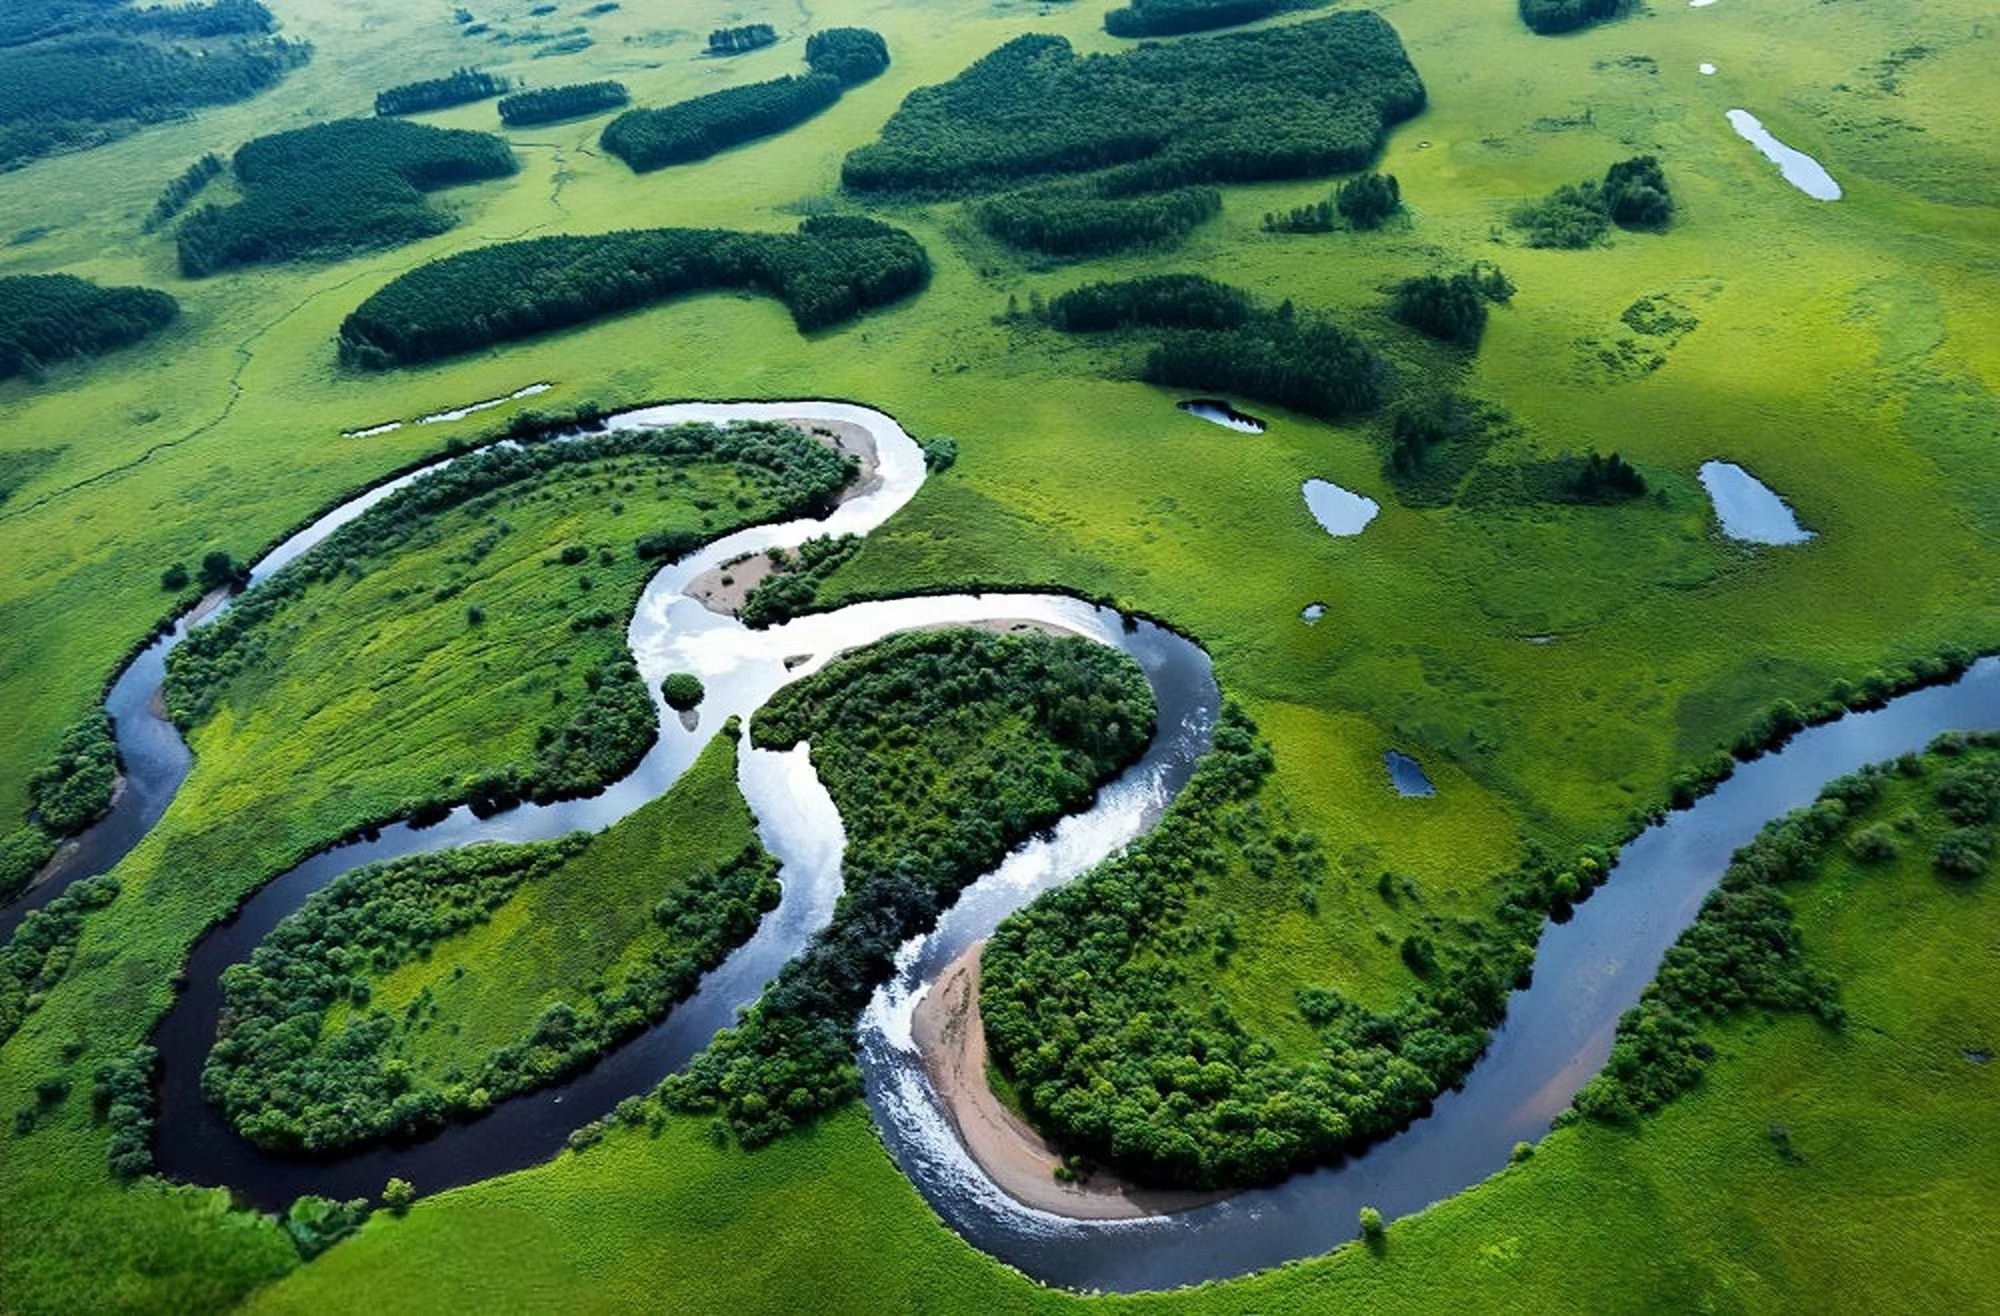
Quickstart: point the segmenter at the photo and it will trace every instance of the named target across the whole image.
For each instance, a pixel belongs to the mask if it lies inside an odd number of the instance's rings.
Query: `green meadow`
[[[1682,768],[1729,744],[1777,698],[1808,704],[1886,664],[1948,644],[2000,648],[2000,494],[1991,441],[2000,413],[2000,188],[1990,131],[1992,24],[1974,0],[1665,5],[1561,39],[1529,35],[1508,0],[1387,0],[1431,107],[1393,132],[1376,167],[1398,177],[1409,214],[1372,233],[1268,234],[1262,216],[1325,199],[1335,180],[1224,187],[1222,212],[1175,247],[1070,264],[1024,259],[979,231],[961,203],[868,205],[929,249],[929,289],[841,327],[802,335],[774,301],[709,293],[428,366],[363,374],[338,363],[341,319],[400,272],[510,238],[672,225],[791,232],[803,214],[863,209],[838,191],[841,157],[872,140],[901,100],[1024,31],[1063,34],[1082,52],[1115,50],[1098,5],[837,0],[765,14],[700,0],[667,14],[635,0],[593,18],[467,5],[492,31],[468,36],[443,7],[271,0],[284,32],[316,53],[267,94],[0,176],[0,275],[60,272],[172,292],[181,318],[144,343],[0,387],[0,833],[17,824],[31,774],[176,601],[159,573],[219,548],[245,561],[356,490],[528,412],[691,398],[843,397],[891,412],[914,436],[952,436],[960,453],[821,590],[825,603],[961,584],[1071,589],[1161,618],[1198,639],[1276,753],[1262,806],[1330,856],[1314,914],[1225,872],[1204,896],[1241,934],[1214,987],[1256,1033],[1287,1049],[1310,1045],[1291,993],[1317,983],[1382,1009],[1415,986],[1396,945],[1426,919],[1481,918],[1531,842],[1560,854],[1618,839]],[[727,471],[692,469],[685,486],[597,489],[506,510],[514,531],[459,570],[464,593],[415,611],[490,527],[466,513],[424,548],[294,606],[284,660],[233,686],[191,738],[198,762],[165,818],[118,867],[121,897],[89,918],[69,970],[0,1053],[0,1112],[35,1107],[43,1079],[71,1082],[26,1134],[0,1122],[0,1309],[217,1310],[249,1295],[270,1308],[672,1310],[1034,1308],[1068,1304],[974,1252],[930,1215],[851,1105],[753,1154],[714,1145],[705,1119],[614,1132],[590,1151],[385,1215],[307,1266],[275,1225],[211,1191],[113,1183],[89,1075],[147,1037],[192,942],[261,883],[348,828],[527,757],[551,692],[615,649],[646,567],[628,552],[640,518],[701,530],[698,495],[749,521],[769,511]],[[1855,1024],[1838,1035],[1791,1016],[1727,1021],[1705,1085],[1632,1129],[1563,1128],[1528,1162],[1391,1229],[1381,1255],[1359,1248],[1196,1293],[1103,1305],[1271,1310],[1606,1309],[1642,1295],[1662,1308],[1981,1306],[1995,1276],[1965,1229],[1995,1202],[1994,1075],[1960,1053],[1992,1046],[1999,1006],[1972,971],[1996,936],[1990,883],[1944,887],[1913,857],[1892,871],[1831,865],[1795,899],[1810,955],[1840,981]],[[431,194],[458,225],[394,251],[180,278],[170,228],[141,233],[159,190],[205,152],[370,107],[375,90],[472,63],[542,85],[616,77],[642,107],[802,70],[805,33],[842,23],[881,31],[893,63],[800,129],[641,177],[596,147],[608,115],[506,131],[520,174]],[[1190,270],[1333,316],[1388,358],[1396,397],[1445,386],[1508,412],[1492,464],[1616,449],[1653,489],[1620,507],[1398,502],[1380,416],[1337,426],[1248,403],[1272,428],[1240,436],[1174,410],[1179,393],[1137,383],[1134,343],[1084,341],[1003,314],[1088,281]],[[1661,158],[1678,202],[1673,226],[1581,251],[1528,250],[1505,223],[1516,205],[1638,153]],[[1397,281],[1494,260],[1519,288],[1471,356],[1395,325],[1386,310]],[[1706,458],[1740,461],[1784,496],[1816,538],[1781,550],[1724,540],[1693,474]],[[552,892],[466,936],[465,1038],[499,1037],[520,1021],[478,990],[570,908]],[[1847,195],[1821,204],[1790,188],[1723,118],[1739,106],[1829,167]],[[1298,492],[1314,476],[1377,498],[1383,512],[1359,537],[1327,537]],[[778,44],[725,60],[699,57],[708,29],[754,19],[778,27]],[[343,437],[547,382],[549,391],[458,421]],[[1624,312],[1663,297],[1699,323],[1672,341],[1636,334]],[[595,44],[543,58],[497,34],[578,24]],[[1438,795],[1395,797],[1381,758],[1393,746],[1421,758]],[[439,126],[500,131],[486,101],[420,117]],[[568,543],[617,548],[614,565],[546,565]],[[602,606],[622,620],[579,636],[568,619]],[[1771,1125],[1785,1125],[1802,1164],[1774,1153]]]

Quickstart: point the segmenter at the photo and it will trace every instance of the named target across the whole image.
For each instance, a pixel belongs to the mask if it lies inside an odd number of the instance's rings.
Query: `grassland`
[[[1223,213],[1177,249],[1047,270],[1007,255],[950,203],[877,211],[924,241],[936,269],[926,294],[863,323],[800,339],[780,306],[711,295],[388,378],[343,372],[333,342],[342,317],[401,270],[487,241],[662,223],[789,231],[802,210],[835,209],[839,159],[873,138],[900,100],[1025,30],[1062,33],[1081,51],[1112,49],[1096,6],[1043,14],[1016,3],[822,4],[775,47],[723,62],[694,59],[702,33],[736,12],[698,3],[668,32],[635,4],[593,20],[594,48],[540,60],[386,0],[274,6],[316,57],[266,96],[0,179],[0,234],[46,233],[0,250],[0,269],[167,288],[184,306],[180,323],[137,349],[0,386],[0,469],[15,489],[0,510],[0,821],[19,817],[28,776],[166,608],[159,568],[218,546],[246,558],[321,507],[482,422],[338,436],[551,381],[550,405],[697,396],[853,396],[958,442],[960,456],[832,582],[841,597],[972,580],[1106,592],[1197,634],[1278,754],[1270,800],[1335,856],[1318,924],[1240,904],[1258,930],[1219,985],[1280,1037],[1290,985],[1313,980],[1383,1004],[1409,986],[1394,944],[1412,925],[1374,893],[1383,868],[1411,880],[1428,912],[1479,914],[1527,838],[1562,848],[1614,834],[1685,763],[1730,740],[1758,710],[1943,641],[2000,645],[1993,580],[2000,521],[1990,443],[2000,365],[1997,175],[1983,118],[1993,67],[1972,2],[1676,7],[1555,41],[1526,34],[1509,3],[1403,0],[1386,9],[1432,93],[1428,111],[1393,134],[1379,167],[1398,176],[1412,219],[1373,234],[1265,235],[1260,217],[1323,198],[1325,181],[1226,189]],[[1636,1134],[1573,1128],[1493,1184],[1392,1230],[1386,1256],[1344,1255],[1219,1292],[1223,1307],[1603,1305],[1642,1292],[1669,1306],[1783,1306],[1826,1261],[1827,1293],[1892,1304],[1923,1280],[1991,1285],[1954,1230],[1991,1200],[1990,1070],[1923,1060],[1896,1036],[1749,1020],[1720,1033],[1736,1060]],[[385,1307],[438,1305],[429,1284],[493,1282],[521,1306],[761,1305],[808,1293],[838,1307],[1052,1302],[976,1257],[929,1216],[850,1110],[752,1157],[717,1151],[684,1122],[385,1218],[268,1294],[273,1304],[361,1293]],[[190,284],[176,276],[170,236],[139,234],[160,187],[200,154],[327,115],[362,112],[369,91],[471,62],[557,82],[614,76],[654,104],[792,68],[805,29],[837,20],[881,30],[897,62],[801,131],[644,179],[587,150],[601,119],[508,132],[526,167],[515,179],[440,195],[463,222],[435,239],[325,267],[274,266]],[[1405,508],[1385,488],[1380,434],[1279,413],[1269,434],[1246,440],[1172,411],[1174,395],[1114,377],[1115,353],[994,319],[1010,297],[1183,268],[1334,311],[1378,339],[1406,379],[1429,368],[1517,420],[1496,461],[1616,445],[1667,497],[1627,508]],[[126,894],[91,919],[74,967],[3,1054],[0,1110],[32,1104],[37,1079],[88,1071],[142,1039],[192,938],[325,830],[314,818],[334,773],[303,762],[283,814],[241,808],[249,757],[212,735],[169,817],[120,867]],[[0,1295],[24,1312],[62,1306],[86,1285],[104,1308],[216,1308],[293,1263],[282,1235],[213,1194],[114,1189],[84,1096],[74,1094],[24,1138],[0,1128]],[[1992,1016],[1943,951],[1973,956],[1979,922],[1938,918],[1940,896],[1872,878],[1806,927],[1835,972],[1876,983],[1884,1018],[1918,1036]],[[1587,252],[1528,251],[1493,240],[1514,205],[1642,151],[1667,163],[1680,208],[1674,229]],[[1521,289],[1462,365],[1380,318],[1385,285],[1493,257]],[[1740,460],[1784,494],[1819,537],[1802,549],[1751,551],[1720,541],[1688,478],[1700,459]],[[1608,374],[1596,346],[1624,335],[1623,310],[1668,292],[1702,321],[1648,374]],[[1722,119],[1738,104],[1834,170],[1848,196],[1828,206],[1789,190]],[[1380,498],[1385,510],[1360,538],[1330,540],[1308,519],[1297,485],[1315,475]],[[1814,1094],[1786,1118],[1809,1164],[1738,1182],[1778,1105]],[[1418,754],[1441,789],[1431,801],[1391,796],[1379,756],[1391,744]],[[443,765],[418,761],[377,787],[393,799],[435,784]],[[492,106],[464,106],[426,121],[491,130]],[[1935,52],[1883,74],[1884,59],[1915,43]],[[1864,1191],[1905,1191],[1887,1218]],[[1945,1163],[1939,1145],[1987,1150]]]

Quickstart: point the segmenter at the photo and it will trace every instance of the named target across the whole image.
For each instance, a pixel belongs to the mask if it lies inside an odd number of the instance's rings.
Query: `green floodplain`
[[[1327,1159],[1311,1133],[1258,1151],[1213,1102],[1185,1156],[1139,1117],[1128,1071],[1035,1052],[1038,1028],[1075,1040],[1049,966],[1158,1025],[1130,1054],[1199,1047],[1225,1100],[1349,1071],[1386,1090],[1372,1046],[1426,1030],[1428,1079],[1446,1082],[1487,1021],[1463,1002],[1527,967],[1519,930],[1582,893],[1615,847],[1728,756],[2000,644],[2000,208],[1992,16],[1971,0],[1567,7],[1476,1],[1388,0],[1374,9],[1133,5],[1162,46],[1107,34],[1103,5],[831,0],[769,13],[716,4],[434,5],[231,0],[201,21],[42,0],[1,26],[0,81],[84,87],[50,113],[0,95],[0,452],[0,885],[11,889],[109,790],[98,704],[110,676],[158,625],[323,510],[416,463],[560,418],[683,399],[848,399],[889,413],[940,461],[908,506],[816,575],[810,605],[974,587],[1077,593],[1164,621],[1208,650],[1229,708],[1207,795],[1162,827],[1199,870],[1129,945],[1069,935],[1137,866],[1094,872],[996,941],[987,1021],[1013,1104],[1117,1167],[1209,1187],[1252,1182]],[[854,990],[973,873],[1131,759],[1146,712],[1127,667],[1031,637],[888,641],[791,690],[744,743],[807,741],[849,825],[849,899],[825,945],[696,1068],[545,1164],[452,1191],[267,1214],[149,1176],[146,1044],[196,940],[278,872],[357,829],[454,803],[589,793],[643,754],[653,706],[620,643],[637,594],[659,563],[730,530],[823,506],[856,474],[814,442],[741,427],[674,441],[598,439],[361,523],[269,606],[243,606],[176,656],[165,693],[195,761],[167,814],[108,875],[0,951],[0,1311],[356,1310],[1977,1310],[2000,1278],[1977,1224],[2000,1203],[2000,1000],[1981,970],[2000,931],[1988,864],[2000,794],[1991,744],[1951,745],[1844,793],[1786,865],[1706,915],[1577,1112],[1495,1177],[1327,1255],[1188,1291],[1109,1298],[1042,1289],[944,1226],[882,1149],[848,1063]],[[318,1030],[281,1053],[303,1092],[367,1029],[380,1050],[330,1076],[376,1104],[306,1136],[287,1121],[332,1108],[228,1074],[222,1106],[265,1141],[366,1139],[543,1083],[666,1009],[770,902],[728,735],[665,796],[591,841],[379,883],[398,912],[366,963],[327,939],[234,1020]],[[786,89],[727,97],[715,152],[638,174],[599,144],[614,115],[819,73],[829,48],[862,60],[803,110]],[[1775,548],[1725,538],[1696,473],[1710,459],[1738,462],[1781,494],[1813,538]],[[1245,110],[1186,82],[1219,41],[1274,52],[1260,87],[1319,87],[1323,115]],[[1036,53],[1018,122],[934,94],[1001,49]],[[390,89],[396,126],[303,137],[319,153],[251,178],[227,164],[252,139],[370,113]],[[1194,274],[1147,308],[1084,332],[1061,297],[1085,285]],[[1844,195],[1812,200],[1731,128],[1735,108],[1827,166]],[[364,302],[431,336],[399,362],[341,349]],[[1299,493],[1318,478],[1381,504],[1360,535],[1328,536]],[[609,233],[608,257],[559,284],[526,257]],[[1238,435],[1174,407],[1211,391],[1270,423]],[[1382,762],[1392,747],[1418,757],[1437,794],[1398,797]],[[504,128],[494,98],[559,85],[543,120]],[[1143,50],[1138,91],[1091,57]],[[1390,1107],[1332,1099],[1347,1136]],[[197,86],[196,60],[226,49],[228,85]],[[503,405],[436,425],[409,422],[489,398]],[[189,261],[187,229],[231,253]],[[1112,141],[1107,102],[1145,129]],[[775,42],[710,41],[765,22]]]

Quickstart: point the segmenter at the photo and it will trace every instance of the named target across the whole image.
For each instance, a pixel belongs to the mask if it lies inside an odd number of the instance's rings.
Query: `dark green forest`
[[[226,166],[222,158],[212,152],[205,154],[165,187],[144,224],[144,231],[150,233],[177,217],[211,180],[222,172]]]
[[[403,115],[451,107],[501,95],[510,90],[509,79],[474,68],[464,67],[445,77],[421,80],[388,88],[376,94],[374,105],[376,115]]]
[[[624,84],[609,79],[590,83],[565,85],[518,92],[504,97],[496,104],[499,115],[505,126],[518,127],[589,115],[626,105],[629,101],[629,94]]]
[[[1496,266],[1483,262],[1466,271],[1447,276],[1433,274],[1408,278],[1397,285],[1391,297],[1390,314],[1394,319],[1433,338],[1476,350],[1487,322],[1489,302],[1504,303],[1511,298],[1516,288]]]
[[[769,23],[755,23],[712,30],[707,36],[707,52],[713,55],[729,55],[743,53],[773,44],[778,40],[775,29]]]
[[[1244,325],[1255,312],[1255,301],[1243,290],[1196,274],[1170,274],[1087,284],[1059,295],[1047,304],[1044,315],[1050,325],[1069,332],[1097,332],[1134,328],[1228,329]]]
[[[1091,185],[1057,184],[1023,191],[1002,193],[972,204],[972,216],[982,230],[1012,246],[1058,258],[1096,256],[1148,246],[1172,244],[1221,211],[1221,194],[1212,187],[1188,187],[1137,196],[1106,197]]]
[[[1164,37],[1211,30],[1251,22],[1289,10],[1318,7],[1327,0],[1132,0],[1125,6],[1105,12],[1103,27],[1110,35],[1127,38]]]
[[[844,185],[855,192],[967,196],[1064,175],[1094,174],[1102,195],[1123,196],[1196,184],[1305,177],[1361,167],[1373,158],[1388,127],[1420,111],[1425,91],[1394,30],[1374,13],[1349,13],[1276,29],[1079,57],[1061,37],[1026,35],[1002,45],[949,82],[913,92],[883,128],[879,141],[850,152],[841,169]]]
[[[774,750],[809,740],[813,765],[838,806],[847,831],[842,894],[831,923],[785,966],[739,1025],[724,1031],[661,1091],[673,1107],[719,1112],[747,1145],[764,1143],[860,1092],[853,1031],[856,1017],[903,941],[929,926],[964,886],[998,863],[1014,844],[1088,802],[1098,785],[1140,754],[1150,739],[1155,714],[1151,691],[1136,664],[1118,652],[1082,638],[955,629],[894,635],[780,691],[752,721],[753,743]]]
[[[890,59],[886,41],[877,33],[866,28],[840,27],[821,30],[810,35],[806,43],[806,62],[813,73],[834,76],[845,87],[851,87],[872,79],[888,68]]]
[[[1671,222],[1673,211],[1672,193],[1658,159],[1643,155],[1611,165],[1603,180],[1563,185],[1548,197],[1519,206],[1510,217],[1510,223],[1525,232],[1527,245],[1538,248],[1581,249],[1598,244],[1614,225],[1636,230],[1660,230]]]
[[[1622,15],[1630,7],[1629,0],[1519,0],[1519,11],[1523,22],[1534,32],[1544,35],[1553,35],[1578,29]]]
[[[278,38],[272,13],[256,0],[216,0],[212,3],[135,9],[118,0],[10,0],[0,18],[0,170],[15,168],[40,155],[98,145],[148,124],[178,117],[197,107],[243,100],[272,85],[310,57],[310,45]]]
[[[828,108],[840,98],[841,82],[830,74],[808,74],[725,89],[663,107],[628,110],[605,127],[600,144],[638,173],[700,160],[740,144],[787,130]]]
[[[291,259],[336,259],[356,252],[411,242],[452,228],[453,217],[426,202],[422,193],[453,185],[507,176],[519,168],[506,142],[490,134],[378,118],[338,120],[256,139],[237,150],[232,167],[245,199],[225,207],[209,205],[190,213],[178,232],[179,262],[185,276],[200,277],[235,266]]]
[[[702,229],[635,230],[587,237],[554,236],[476,249],[419,267],[394,279],[362,303],[341,325],[342,359],[367,369],[421,361],[579,324],[684,293],[717,289],[754,290],[784,301],[802,332],[830,326],[918,291],[929,278],[929,258],[915,239],[901,230],[862,218],[823,216],[805,220],[794,235]]]
[[[94,356],[138,341],[172,323],[180,313],[176,300],[165,292],[143,287],[102,287],[71,275],[19,275],[0,278],[0,379],[37,371],[64,358]]]

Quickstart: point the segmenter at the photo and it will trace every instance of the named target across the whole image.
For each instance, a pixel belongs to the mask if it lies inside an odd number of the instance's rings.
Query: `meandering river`
[[[430,1192],[531,1165],[558,1152],[570,1131],[684,1064],[828,919],[840,888],[841,820],[800,747],[781,754],[744,747],[739,778],[765,844],[780,860],[784,897],[759,930],[668,1017],[566,1083],[516,1098],[422,1140],[319,1161],[268,1156],[236,1135],[199,1093],[199,1071],[214,1036],[221,970],[244,957],[310,894],[357,864],[491,839],[525,840],[605,827],[669,788],[728,714],[751,716],[781,685],[816,670],[838,652],[914,626],[1020,619],[1065,629],[1128,652],[1146,672],[1159,704],[1159,730],[1144,757],[1048,835],[1029,842],[964,892],[933,932],[912,940],[862,1018],[862,1062],[868,1100],[887,1148],[943,1219],[975,1245],[1045,1281],[1081,1288],[1152,1289],[1238,1274],[1324,1251],[1354,1236],[1358,1207],[1372,1204],[1391,1217],[1418,1210],[1500,1169],[1516,1141],[1536,1138],[1607,1055],[1613,1030],[1737,849],[1766,821],[1809,801],[1832,776],[1922,745],[1941,730],[2000,726],[2000,662],[1984,659],[1956,684],[1907,694],[1881,709],[1808,731],[1628,845],[1608,884],[1542,940],[1533,986],[1512,996],[1507,1019],[1463,1089],[1442,1096],[1429,1118],[1348,1163],[1168,1218],[1081,1222],[1029,1210],[999,1191],[964,1152],[909,1042],[909,1013],[947,963],[1039,892],[1074,877],[1152,826],[1206,748],[1221,699],[1204,652],[1181,636],[1060,595],[959,595],[862,603],[758,632],[708,610],[684,591],[704,570],[740,555],[829,533],[868,533],[910,499],[925,475],[919,448],[887,415],[845,404],[805,402],[660,406],[612,418],[621,427],[742,419],[838,420],[866,427],[878,446],[879,483],[827,516],[741,531],[661,570],[647,586],[627,636],[649,689],[671,670],[696,671],[709,692],[692,731],[660,705],[660,739],[635,771],[593,799],[524,807],[481,821],[462,808],[431,829],[399,827],[316,856],[260,888],[237,916],[200,939],[187,963],[187,988],[154,1035],[162,1054],[157,1163],[172,1178],[232,1187],[260,1205],[279,1209],[300,1193],[370,1196],[395,1174]],[[165,656],[201,614],[181,622],[122,670],[108,697],[128,782],[111,815],[66,852],[49,878],[0,915],[0,931],[80,877],[112,867],[159,818],[189,772],[189,750],[157,710]],[[253,569],[254,584],[440,461],[352,500],[285,542]]]

